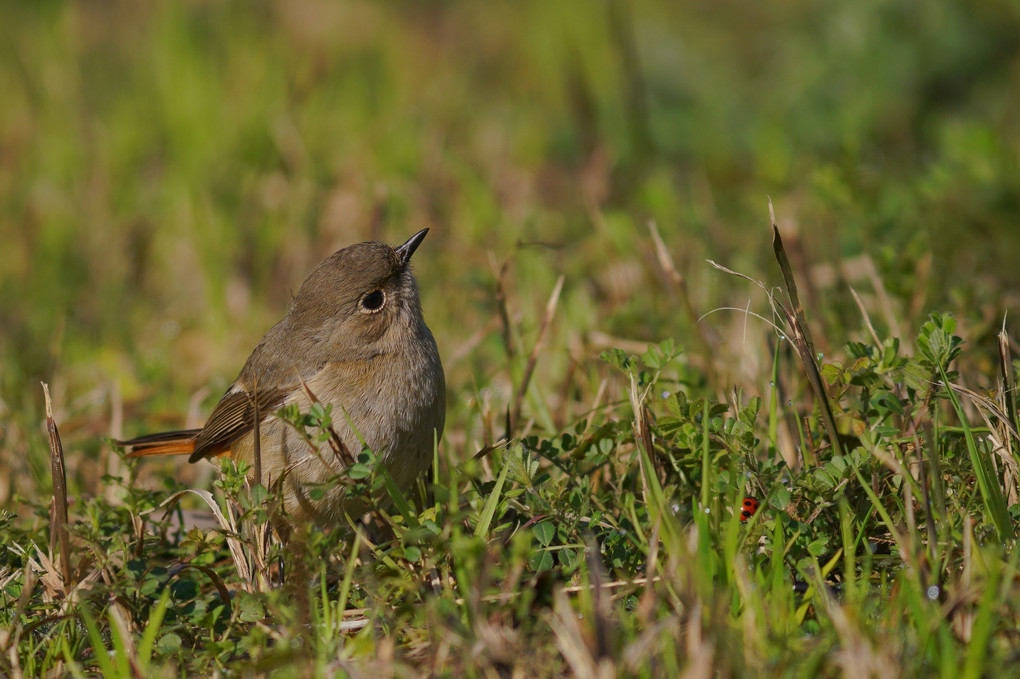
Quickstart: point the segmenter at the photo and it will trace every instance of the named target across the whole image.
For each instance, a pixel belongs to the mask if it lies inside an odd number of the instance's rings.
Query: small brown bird
[[[201,429],[160,433],[117,442],[132,456],[188,454],[190,462],[221,456],[248,463],[254,476],[255,454],[254,437],[257,412],[262,481],[267,486],[283,478],[284,525],[312,521],[327,527],[343,521],[345,514],[357,519],[369,506],[372,498],[350,496],[345,482],[335,482],[351,458],[337,453],[336,442],[309,440],[288,423],[274,416],[282,407],[294,404],[305,414],[316,400],[332,407],[332,424],[342,450],[357,454],[367,446],[402,491],[407,489],[431,463],[434,446],[443,433],[445,414],[445,380],[437,345],[423,318],[417,286],[408,262],[429,230],[424,228],[396,249],[380,242],[364,242],[339,250],[319,264],[303,282],[288,314],[265,335]],[[310,492],[316,486],[325,492]]]

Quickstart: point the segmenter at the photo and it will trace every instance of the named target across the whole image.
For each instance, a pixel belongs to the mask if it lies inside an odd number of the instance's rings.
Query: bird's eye
[[[360,306],[363,311],[370,313],[378,311],[382,308],[385,302],[385,293],[381,290],[374,290],[365,295],[360,302]]]

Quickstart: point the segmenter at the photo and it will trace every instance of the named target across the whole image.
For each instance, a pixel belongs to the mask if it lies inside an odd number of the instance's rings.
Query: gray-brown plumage
[[[330,483],[342,472],[345,462],[325,441],[313,449],[295,429],[273,415],[285,405],[295,404],[305,413],[312,405],[308,392],[324,405],[332,405],[333,427],[346,449],[358,453],[364,445],[371,449],[402,491],[407,489],[430,464],[435,443],[442,435],[445,413],[445,381],[436,343],[423,318],[416,283],[409,266],[410,258],[428,231],[424,229],[396,249],[379,242],[360,243],[338,251],[319,264],[304,281],[288,314],[265,335],[201,429],[152,435],[121,442],[131,456],[189,453],[189,462],[225,454],[254,466],[253,431],[257,404],[263,484],[283,478],[285,519],[292,523],[311,520],[326,526],[343,520],[344,514],[359,515],[371,500],[350,498],[344,484]],[[323,485],[325,497],[313,501],[308,488]]]

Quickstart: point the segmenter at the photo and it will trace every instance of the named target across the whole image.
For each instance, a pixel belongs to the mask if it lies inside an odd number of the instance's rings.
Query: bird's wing
[[[226,452],[233,443],[253,430],[257,404],[258,420],[262,422],[282,407],[287,397],[298,384],[255,390],[253,394],[245,389],[236,382],[223,397],[214,409],[202,430],[195,440],[194,449],[189,458],[190,463]]]

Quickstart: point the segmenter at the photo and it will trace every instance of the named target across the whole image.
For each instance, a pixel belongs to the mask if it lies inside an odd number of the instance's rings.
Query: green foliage
[[[905,376],[907,385],[916,392],[924,394],[936,387],[935,381],[941,378],[944,371],[948,382],[958,377],[957,373],[948,371],[948,366],[961,352],[962,339],[953,335],[956,325],[955,319],[951,315],[934,314],[924,323],[916,340],[919,355],[908,365]],[[946,398],[944,390],[939,396]]]
[[[777,662],[805,671],[830,666],[819,654],[847,642],[846,615],[859,619],[872,662],[887,656],[886,641],[867,630],[882,628],[914,651],[896,662],[905,673],[933,666],[974,671],[1007,661],[1007,648],[991,641],[1018,615],[1000,575],[1017,559],[1011,519],[999,519],[988,488],[1005,491],[965,420],[960,428],[935,424],[921,444],[943,452],[939,475],[950,478],[986,475],[979,496],[956,492],[928,505],[925,476],[905,473],[908,464],[933,465],[911,453],[912,418],[939,407],[898,396],[911,362],[898,355],[898,342],[848,344],[845,365],[833,358],[825,366],[846,422],[855,423],[861,443],[843,456],[812,450],[815,463],[790,465],[763,436],[762,397],[724,403],[677,381],[685,357],[668,341],[638,356],[615,350],[602,356],[624,376],[629,406],[584,418],[562,432],[533,434],[487,453],[493,476],[480,474],[477,461],[441,457],[428,503],[395,498],[400,513],[375,512],[376,528],[358,525],[332,532],[298,530],[285,549],[260,547],[258,536],[275,500],[270,490],[246,483],[246,466],[224,462],[215,509],[239,528],[181,530],[172,511],[156,511],[160,496],[181,494],[173,483],[156,493],[107,477],[122,495],[117,505],[95,497],[77,510],[72,537],[85,549],[71,559],[78,573],[91,568],[107,573],[72,608],[72,618],[44,617],[51,607],[43,581],[23,578],[34,544],[45,543],[44,523],[25,529],[8,514],[0,522],[8,574],[3,625],[16,629],[22,668],[40,671],[55,664],[106,675],[205,673],[327,672],[337,658],[377,657],[379,633],[408,648],[485,642],[480,629],[495,623],[514,627],[515,658],[459,659],[453,664],[468,673],[504,662],[541,674],[576,666],[577,657],[557,655],[564,643],[581,643],[572,653],[600,653],[582,641],[584,633],[616,639],[605,655],[625,673],[642,674],[627,656],[638,643],[672,673],[688,665],[686,636],[662,625],[650,640],[640,632],[653,620],[693,623],[722,646],[748,644],[741,655],[712,655],[714,666],[741,674]],[[913,364],[945,372],[946,363],[961,356],[951,323],[942,318],[922,327],[917,344],[931,348]],[[316,440],[329,412],[317,408],[308,413],[281,412]],[[960,614],[974,621],[974,633],[992,644],[978,656],[955,629]],[[987,593],[959,608],[940,608],[940,601],[978,586]],[[736,509],[747,494],[758,495],[762,507],[749,521],[740,521]],[[651,431],[652,448],[646,451],[635,426],[639,410]],[[44,623],[24,628],[26,606],[43,613]],[[615,603],[607,603],[607,578],[624,584]],[[819,440],[822,423],[809,420],[806,440]],[[953,455],[962,431],[972,455]],[[977,547],[990,528],[998,532],[999,542]],[[582,637],[565,636],[580,612]],[[939,542],[926,545],[922,514]],[[963,415],[953,389],[944,394],[956,414]],[[126,527],[144,516],[142,537]],[[361,473],[349,472],[344,483],[358,484]],[[697,622],[692,608],[712,612]],[[982,569],[960,567],[979,559]]]
[[[1000,387],[994,335],[1020,278],[1020,122],[1014,100],[1019,17],[1009,2],[890,2],[762,4],[528,0],[512,3],[153,2],[145,3],[2,3],[0,14],[0,516],[0,676],[688,676],[997,676],[1015,673],[1019,443],[1003,421],[1017,397]],[[335,247],[365,239],[398,242],[423,225],[433,229],[414,261],[425,314],[443,353],[450,396],[446,432],[427,482],[401,494],[369,450],[350,450],[347,469],[312,495],[335,488],[379,500],[369,518],[324,530],[298,527],[285,545],[268,540],[282,487],[249,483],[250,468],[123,461],[100,438],[184,426],[183,412],[206,412],[261,335],[284,313],[302,276]],[[830,445],[787,339],[762,332],[765,303],[703,264],[707,258],[772,281],[764,196],[773,197],[841,436]],[[64,583],[49,532],[50,469],[38,380],[50,382],[67,457],[72,581]],[[319,404],[278,412],[310,446],[333,445],[340,409]],[[549,293],[562,274],[562,297],[547,327],[542,320]],[[761,501],[757,514],[742,522],[738,509],[747,494]],[[658,224],[669,265],[648,236],[647,221]]]

